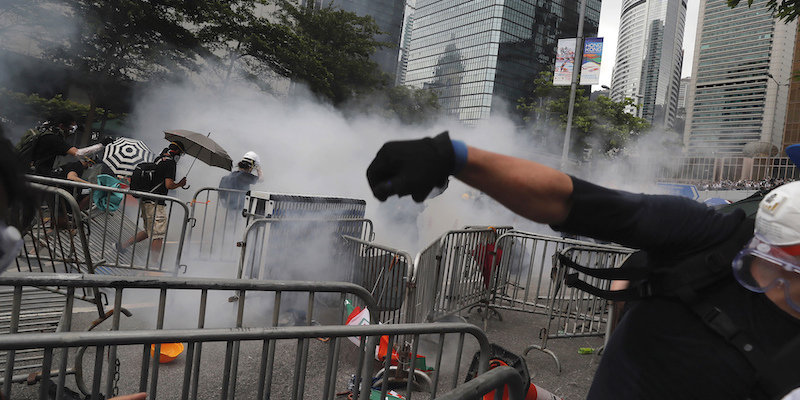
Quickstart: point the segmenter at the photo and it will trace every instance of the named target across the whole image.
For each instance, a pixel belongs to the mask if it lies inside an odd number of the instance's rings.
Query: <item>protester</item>
[[[251,151],[246,153],[237,165],[238,169],[220,179],[219,188],[243,191],[248,191],[252,185],[263,180],[263,174],[259,156],[255,153]],[[244,206],[244,194],[227,192],[222,191],[219,196],[222,204],[229,210],[241,210]],[[252,173],[256,172],[257,176]]]
[[[89,156],[103,149],[103,146],[112,142],[113,138],[107,137],[103,138],[101,143],[79,149],[67,143],[65,139],[76,131],[77,127],[75,118],[69,114],[62,114],[57,117],[50,120],[46,127],[42,128],[46,131],[41,134],[36,138],[31,151],[31,160],[35,175],[49,176],[54,167],[54,163],[57,156],[62,156],[71,155],[77,157]]]
[[[141,208],[141,214],[145,227],[145,231],[138,231],[136,235],[124,242],[118,243],[115,246],[118,252],[125,253],[130,246],[137,242],[143,241],[151,236],[150,264],[157,264],[160,256],[167,227],[166,204],[163,200],[155,201],[143,198]],[[173,141],[163,150],[156,160],[154,186],[148,192],[156,194],[167,195],[169,191],[186,186],[187,182],[185,177],[176,183],[177,162],[181,155],[185,153],[185,145],[179,141]]]
[[[70,162],[54,169],[51,173],[53,177],[82,183],[90,183],[83,179],[82,176],[86,170],[94,165],[95,161],[91,158],[85,156],[76,161]],[[91,197],[86,194],[81,193],[81,189],[72,187],[62,187],[66,190],[73,193],[73,196],[78,203],[81,210],[87,209],[91,203]]]
[[[520,215],[537,222],[549,224],[555,230],[610,241],[646,251],[646,266],[674,279],[666,272],[699,261],[698,271],[720,265],[716,279],[693,290],[686,285],[677,286],[673,295],[660,295],[658,284],[666,282],[653,276],[650,287],[657,295],[632,302],[606,345],[589,394],[588,399],[669,399],[682,398],[715,399],[777,398],[800,386],[800,262],[800,182],[787,184],[770,192],[761,203],[754,223],[740,210],[724,214],[692,200],[676,196],[638,194],[604,188],[535,162],[481,150],[450,139],[446,132],[433,138],[385,143],[367,170],[367,179],[375,196],[382,201],[392,195],[410,195],[419,203],[435,187],[443,187],[450,175],[487,194]],[[697,310],[709,311],[702,318]]]

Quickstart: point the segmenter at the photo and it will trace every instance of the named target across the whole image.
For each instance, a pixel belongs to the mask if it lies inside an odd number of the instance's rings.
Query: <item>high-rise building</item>
[[[686,105],[686,95],[691,79],[689,77],[680,79],[680,83],[678,95],[678,101],[677,105],[678,109],[685,109]]]
[[[789,91],[788,102],[783,139],[780,149],[785,154],[786,147],[796,144],[800,144],[800,83],[795,79],[791,79],[784,84],[789,85]],[[800,73],[800,35],[796,35],[795,41],[793,62],[791,76],[795,76],[795,74]]]
[[[684,140],[688,153],[694,155],[734,156],[747,155],[745,149],[760,149],[760,153],[774,153],[781,145],[783,135],[797,25],[797,21],[785,23],[774,18],[766,7],[768,0],[754,0],[750,7],[742,6],[731,9],[725,0],[701,0],[692,74],[694,80],[689,89],[687,104],[687,125]]]
[[[408,64],[408,55],[410,47],[411,35],[414,23],[414,0],[410,0],[406,5],[406,9],[403,32],[400,44],[400,56],[398,62],[395,85],[400,85],[404,83]]]
[[[529,94],[540,71],[553,71],[558,38],[577,37],[580,1],[568,0],[539,1],[533,0],[497,0],[485,1],[463,0],[417,0],[405,84],[435,90],[445,111],[456,116],[467,125],[489,117],[493,111],[504,111],[515,108],[517,99]],[[584,37],[596,36],[600,12],[600,0],[588,0],[585,16]]]
[[[336,7],[346,11],[352,12],[360,16],[368,15],[373,17],[383,34],[377,36],[376,40],[389,43],[393,46],[379,50],[372,55],[371,59],[379,64],[381,70],[391,75],[393,80],[397,70],[399,52],[406,2],[405,0],[320,0],[322,4],[326,6],[332,3]]]
[[[623,0],[617,51],[611,86],[612,100],[621,101],[627,97],[635,100],[640,107],[638,115],[656,126],[671,128],[677,111],[683,55],[682,44],[686,15],[686,2],[682,0]]]

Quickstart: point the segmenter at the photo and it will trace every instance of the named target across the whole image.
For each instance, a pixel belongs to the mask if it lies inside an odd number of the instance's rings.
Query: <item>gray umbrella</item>
[[[185,145],[185,154],[193,157],[211,166],[222,168],[229,171],[232,170],[233,163],[231,158],[225,150],[213,140],[206,135],[199,133],[186,130],[172,130],[168,131],[164,131],[165,135],[165,139],[171,142],[175,141],[179,141]]]

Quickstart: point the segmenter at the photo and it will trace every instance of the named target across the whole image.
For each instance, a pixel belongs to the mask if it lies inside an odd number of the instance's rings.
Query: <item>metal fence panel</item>
[[[48,260],[51,255],[60,256],[62,262],[66,260],[75,261],[85,266],[79,272],[114,275],[163,274],[176,274],[180,268],[186,230],[189,220],[188,206],[176,198],[112,187],[37,176],[28,176],[31,181],[53,188],[62,188],[72,194],[78,209],[62,211],[63,206],[55,206],[67,202],[62,193],[58,199],[52,194],[46,194],[36,224],[31,231],[32,239],[37,247],[27,249],[26,254],[22,254],[30,267],[30,256],[34,255],[37,261]],[[164,202],[167,228],[160,252],[156,251],[151,234],[146,236],[123,251],[117,251],[115,245],[144,232],[145,223],[141,213],[144,202]],[[87,237],[88,249],[87,254],[71,254],[53,250],[52,241],[47,240],[55,220],[57,227],[65,217],[68,225],[55,232],[66,238],[74,234],[83,235],[82,229]],[[104,202],[111,198],[121,199],[117,206],[106,206]],[[87,265],[90,257],[93,262],[92,269]],[[37,249],[45,248],[43,257]]]
[[[456,313],[479,303],[485,299],[489,284],[488,276],[483,275],[485,262],[493,263],[494,255],[489,251],[494,245],[497,237],[511,227],[494,228],[490,227],[468,227],[462,230],[449,231],[439,239],[421,251],[415,261],[415,270],[411,284],[411,292],[408,303],[409,309],[406,317],[409,322],[431,322]]]
[[[236,263],[240,254],[237,244],[247,226],[247,220],[244,216],[246,191],[206,187],[198,190],[194,195],[190,204],[190,218],[192,224],[187,237],[188,249],[187,256],[191,259],[222,261]]]
[[[42,350],[44,354],[39,371],[33,379],[44,383],[39,387],[39,398],[46,398],[52,377],[57,393],[64,393],[67,375],[73,375],[77,389],[98,399],[101,394],[129,393],[146,390],[149,398],[223,398],[334,398],[353,373],[355,382],[369,382],[373,374],[378,380],[373,383],[379,391],[387,392],[391,382],[406,379],[402,391],[409,398],[434,398],[437,394],[456,387],[463,366],[469,362],[465,337],[474,337],[481,355],[480,373],[486,371],[488,365],[489,343],[484,333],[472,324],[429,324],[415,325],[395,324],[343,327],[344,312],[338,312],[333,325],[311,325],[311,319],[331,311],[315,311],[315,296],[337,292],[339,302],[347,293],[366,307],[376,309],[377,305],[364,288],[348,283],[298,282],[270,282],[227,280],[89,276],[57,274],[11,274],[0,277],[0,285],[19,291],[29,287],[91,287],[113,292],[114,310],[105,315],[113,324],[110,332],[18,333],[0,336],[0,349],[7,353],[6,363],[12,372],[19,359],[17,355],[29,350]],[[121,330],[120,319],[131,295],[135,304],[149,298],[157,318],[155,329]],[[297,326],[280,326],[281,293],[308,292],[308,318]],[[209,327],[217,299],[209,293],[217,291],[237,294],[235,329]],[[177,291],[198,293],[199,301],[188,301],[196,309],[196,327],[173,326],[175,298],[169,295]],[[271,323],[250,326],[245,315],[245,299],[263,311],[264,292],[272,292],[275,305]],[[161,343],[187,343],[186,352],[178,365],[162,365],[149,355],[153,343],[157,352]],[[382,365],[373,365],[376,346],[383,336],[391,343],[399,337],[411,338],[397,350],[399,364],[393,365],[393,357],[386,357]],[[2,390],[7,398],[27,397],[11,387],[12,374],[6,372]],[[363,390],[353,398],[368,398],[367,386],[354,385]],[[422,367],[418,354],[426,356],[427,366],[434,366],[432,371]],[[361,337],[360,348],[349,344],[349,337]],[[73,305],[68,303],[64,314],[71,317]],[[448,334],[455,334],[459,340],[444,340]],[[147,327],[149,318],[139,318]],[[144,307],[133,310],[140,315]],[[409,370],[415,378],[408,380]],[[430,393],[417,393],[421,388]]]

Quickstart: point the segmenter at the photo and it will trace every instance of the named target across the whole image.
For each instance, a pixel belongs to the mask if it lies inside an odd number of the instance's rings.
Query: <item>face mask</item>
[[[786,300],[789,306],[800,313],[800,295],[792,293],[791,286],[800,284],[800,266],[797,259],[780,248],[771,244],[760,235],[756,235],[743,250],[739,252],[732,263],[734,275],[739,283],[747,289],[757,293],[763,293],[778,286],[783,285]]]
[[[76,132],[78,127],[77,125],[72,125],[71,127],[70,125],[69,133],[72,134]]]
[[[8,226],[4,223],[0,221],[0,274],[7,269],[22,248],[23,242],[20,232],[14,226]]]

